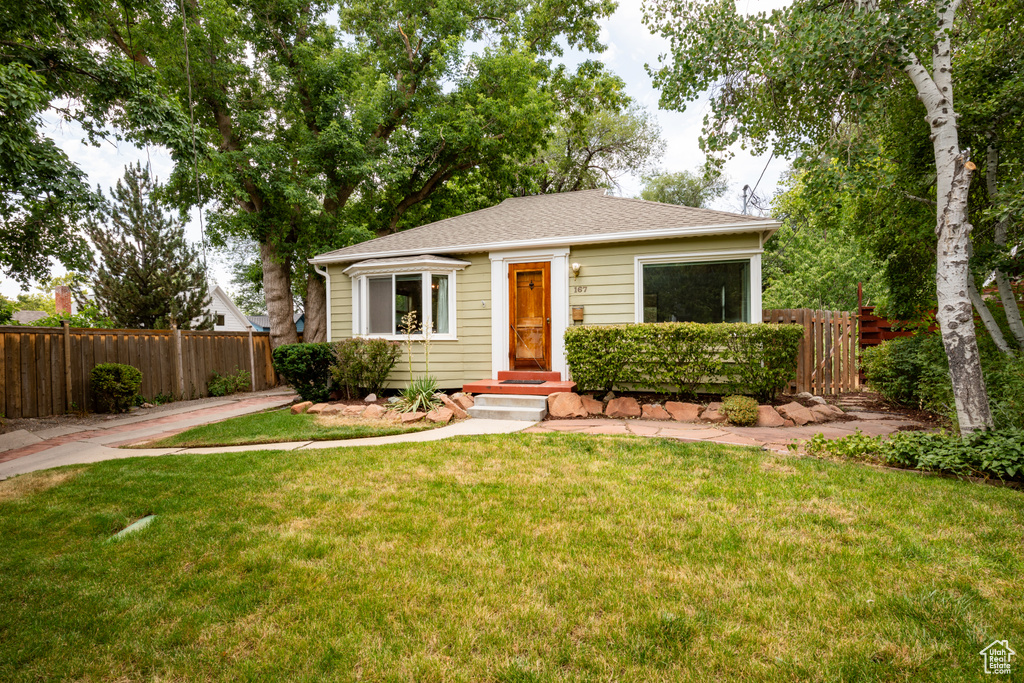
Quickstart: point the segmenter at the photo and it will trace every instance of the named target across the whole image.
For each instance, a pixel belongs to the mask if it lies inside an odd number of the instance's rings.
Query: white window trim
[[[678,263],[708,263],[726,261],[749,261],[748,293],[749,301],[747,322],[758,323],[762,321],[761,264],[762,249],[755,250],[729,250],[692,252],[677,254],[642,255],[634,257],[634,271],[635,323],[643,323],[643,266],[649,264]]]
[[[568,377],[568,369],[565,357],[564,342],[565,331],[569,324],[569,247],[558,248],[517,250],[490,253],[492,305],[491,327],[492,357],[492,377],[496,378],[498,372],[509,370],[509,290],[508,265],[516,263],[551,262],[551,371],[559,372],[563,379]]]
[[[388,275],[392,276],[392,321],[394,317],[394,276],[399,275],[417,274],[421,276],[422,295],[424,320],[419,321],[422,329],[429,329],[432,325],[432,315],[430,303],[432,276],[437,275],[447,276],[449,281],[448,293],[449,333],[430,333],[429,337],[430,341],[458,341],[457,326],[456,269],[391,268],[393,269],[369,270],[352,276],[352,337],[377,338],[395,341],[406,340],[409,336],[401,333],[381,334],[371,334],[368,330],[368,317],[365,312],[369,310],[368,294],[369,290],[367,282],[368,278]],[[422,340],[427,336],[422,332],[412,335],[412,340]]]

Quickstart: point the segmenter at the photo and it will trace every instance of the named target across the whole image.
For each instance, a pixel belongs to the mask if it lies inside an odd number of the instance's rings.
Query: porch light
[[[578,277],[581,267],[581,263],[575,262],[570,265],[574,278]]]

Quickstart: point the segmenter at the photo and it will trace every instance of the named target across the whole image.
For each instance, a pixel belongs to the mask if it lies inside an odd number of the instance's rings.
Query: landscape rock
[[[835,407],[827,405],[815,405],[810,408],[811,413],[816,417],[816,421],[821,422],[830,421],[836,418]]]
[[[783,427],[792,427],[796,426],[794,421],[789,419],[785,419],[784,422]]]
[[[384,407],[375,404],[366,407],[361,416],[367,419],[380,419],[388,412]]]
[[[572,392],[559,392],[551,394],[547,397],[548,412],[551,417],[562,418],[587,417],[588,413],[579,395]]]
[[[791,420],[796,424],[802,426],[816,421],[812,412],[807,408],[794,401],[776,408],[780,415],[787,419]]]
[[[348,416],[357,416],[363,413],[367,406],[355,405],[348,405],[343,409],[342,414]]]
[[[819,396],[811,396],[808,400],[813,403],[819,405],[825,405],[826,401],[823,397]]]
[[[141,405],[141,408],[153,408],[156,406],[155,405],[151,403],[146,402]]]
[[[806,391],[796,393],[795,398],[803,400],[808,400],[814,397],[814,395]]]
[[[682,422],[696,422],[699,418],[701,412],[701,408],[698,404],[674,401],[667,401],[664,407],[674,420]]]
[[[454,412],[444,406],[430,411],[426,415],[426,419],[431,422],[442,424],[446,424],[451,421]]]
[[[452,412],[457,419],[465,419],[468,417],[468,413],[457,403],[445,394],[441,394],[440,399],[445,407]]]
[[[327,406],[329,404],[323,403],[317,403],[308,408],[307,413],[312,414],[321,414]]]
[[[293,405],[290,410],[292,414],[302,414],[309,408],[314,404],[310,401],[304,401]]]
[[[389,410],[384,414],[383,418],[385,421],[396,422],[400,421],[402,414],[393,410]]]
[[[727,416],[721,412],[721,402],[714,402],[709,404],[700,416],[702,420],[717,423],[723,423],[727,421]]]
[[[423,419],[426,415],[426,413],[420,412],[412,412],[408,413],[404,413],[400,414],[400,421],[405,424],[417,422]]]
[[[603,401],[606,402],[613,400],[617,397],[616,396],[613,391],[610,391],[604,396]]]
[[[656,404],[646,404],[642,406],[642,416],[644,419],[663,420],[667,420],[671,419],[671,416],[663,406]]]
[[[785,422],[784,418],[771,406],[767,405],[760,405],[758,408],[758,416],[756,424],[757,427],[780,427],[784,426]]]
[[[321,412],[321,415],[325,416],[330,415],[335,415],[339,413],[344,409],[344,405],[340,404],[332,403],[326,405]]]
[[[630,397],[622,397],[620,398],[614,398],[609,401],[605,410],[605,414],[610,417],[616,418],[623,417],[639,417],[642,413],[641,408],[637,401]]]
[[[372,393],[368,395],[362,400],[367,403],[375,403],[378,399],[377,395],[373,393]]]
[[[600,415],[604,413],[602,402],[590,396],[582,396],[581,399],[584,409],[587,411],[588,415]]]
[[[458,393],[452,395],[452,400],[462,408],[468,411],[468,409],[474,406],[475,402],[472,396],[459,391]]]

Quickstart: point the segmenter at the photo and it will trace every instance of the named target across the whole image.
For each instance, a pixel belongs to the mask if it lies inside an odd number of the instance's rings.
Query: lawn
[[[260,444],[314,440],[329,440],[384,436],[431,429],[437,425],[422,422],[408,425],[337,417],[324,417],[306,414],[293,415],[286,409],[251,414],[201,426],[155,441],[133,446],[139,448],[203,447]]]
[[[806,459],[705,443],[687,444],[651,439],[554,434],[498,436],[371,448],[135,458],[38,473],[0,483],[0,680],[154,680],[572,681],[985,680],[978,652],[992,640],[1006,638],[1018,652],[1024,644],[1024,498],[1019,491],[861,465]],[[111,534],[150,512],[158,516],[146,529],[108,544]]]

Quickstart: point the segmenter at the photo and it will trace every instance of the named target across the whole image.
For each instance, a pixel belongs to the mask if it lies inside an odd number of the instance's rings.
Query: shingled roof
[[[510,198],[495,206],[417,227],[323,254],[311,259],[315,263],[342,263],[362,259],[421,254],[464,253],[520,248],[747,232],[773,232],[780,226],[777,221],[721,211],[673,205],[608,195],[604,189],[577,192]]]

